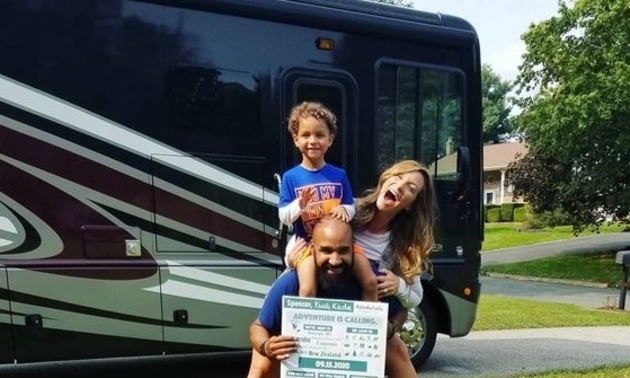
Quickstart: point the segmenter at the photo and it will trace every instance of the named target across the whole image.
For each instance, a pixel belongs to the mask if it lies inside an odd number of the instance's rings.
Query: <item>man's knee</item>
[[[252,350],[252,357],[250,367],[247,378],[279,378],[279,364],[277,361],[273,361],[261,355],[256,350]]]
[[[405,345],[398,335],[394,335],[389,341],[388,339],[386,355],[386,372],[388,376],[399,378],[417,378],[417,373],[409,358],[408,352]]]
[[[403,341],[402,341],[398,335],[395,335],[389,339],[387,343],[387,355],[391,354],[393,356],[397,356],[405,358],[409,358],[409,356],[407,348]]]

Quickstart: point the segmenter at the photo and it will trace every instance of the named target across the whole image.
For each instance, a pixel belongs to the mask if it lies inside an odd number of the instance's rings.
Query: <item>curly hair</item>
[[[431,269],[429,255],[435,244],[434,227],[438,214],[438,209],[435,192],[431,176],[427,168],[416,160],[404,160],[396,163],[384,171],[380,176],[377,187],[365,191],[361,197],[356,199],[356,214],[352,221],[353,230],[358,230],[366,228],[372,220],[378,210],[376,203],[383,185],[389,178],[411,172],[420,172],[424,179],[424,186],[418,194],[409,211],[400,211],[390,222],[389,226],[391,233],[391,245],[394,264],[393,269],[394,273],[404,278],[406,282],[411,282],[414,276]]]
[[[337,124],[336,126],[337,119],[333,112],[319,102],[311,102],[305,101],[295,106],[294,106],[290,112],[288,119],[288,131],[293,135],[298,133],[300,119],[306,118],[312,116],[317,119],[325,122],[328,127],[329,131],[332,135],[337,135]]]

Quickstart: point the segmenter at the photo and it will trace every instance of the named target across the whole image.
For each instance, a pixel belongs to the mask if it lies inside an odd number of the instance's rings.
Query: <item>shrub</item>
[[[485,222],[489,222],[487,215],[488,210],[492,209],[496,209],[500,208],[500,205],[494,204],[484,204],[483,211],[484,211],[483,218]]]
[[[525,222],[527,219],[527,211],[526,207],[522,206],[521,206],[514,208],[513,217],[513,221],[516,222]]]
[[[501,212],[500,208],[489,208],[487,211],[487,222],[500,222],[501,220]]]
[[[527,206],[526,205],[525,203],[512,203],[512,206],[513,204],[515,210],[519,208],[523,208]]]
[[[514,220],[514,204],[512,203],[505,203],[500,206],[501,217],[501,221],[506,222],[513,222]]]
[[[534,213],[530,211],[524,223],[527,228],[536,229],[541,229],[546,227],[550,227],[552,228],[558,226],[571,224],[570,219],[567,214],[557,210],[540,213]]]

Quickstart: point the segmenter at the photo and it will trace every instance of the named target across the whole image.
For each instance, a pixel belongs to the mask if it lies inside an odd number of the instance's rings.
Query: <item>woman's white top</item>
[[[390,231],[380,234],[375,234],[365,230],[361,231],[354,231],[354,237],[355,241],[364,251],[367,258],[372,261],[380,262],[385,254],[385,252],[390,250],[390,241],[391,233]],[[384,267],[388,269],[390,267]]]
[[[391,231],[380,234],[375,234],[363,229],[363,231],[355,231],[353,236],[355,241],[364,251],[367,258],[373,261],[379,261],[379,269],[391,269],[392,265],[392,252],[390,243]],[[413,279],[412,283],[408,284],[403,278],[399,277],[399,286],[396,295],[404,307],[408,309],[413,308],[419,305],[423,297],[423,289],[419,275],[415,275]]]

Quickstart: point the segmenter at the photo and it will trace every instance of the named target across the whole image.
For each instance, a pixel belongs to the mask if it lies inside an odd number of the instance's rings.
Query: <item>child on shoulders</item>
[[[281,182],[279,209],[280,220],[287,225],[293,225],[294,234],[288,242],[286,250],[290,252],[298,237],[303,239],[307,246],[295,267],[291,267],[287,258],[285,261],[289,267],[297,270],[300,289],[300,296],[315,297],[317,293],[317,272],[313,255],[310,251],[311,234],[315,224],[325,215],[330,215],[348,223],[355,215],[354,200],[348,178],[344,169],[325,163],[325,155],[332,143],[337,132],[336,117],[331,111],[318,102],[304,102],[292,108],[288,121],[288,128],[296,147],[302,155],[301,163],[285,172]],[[362,252],[355,252],[352,271],[362,287],[362,300],[377,301],[377,281],[370,262]]]

